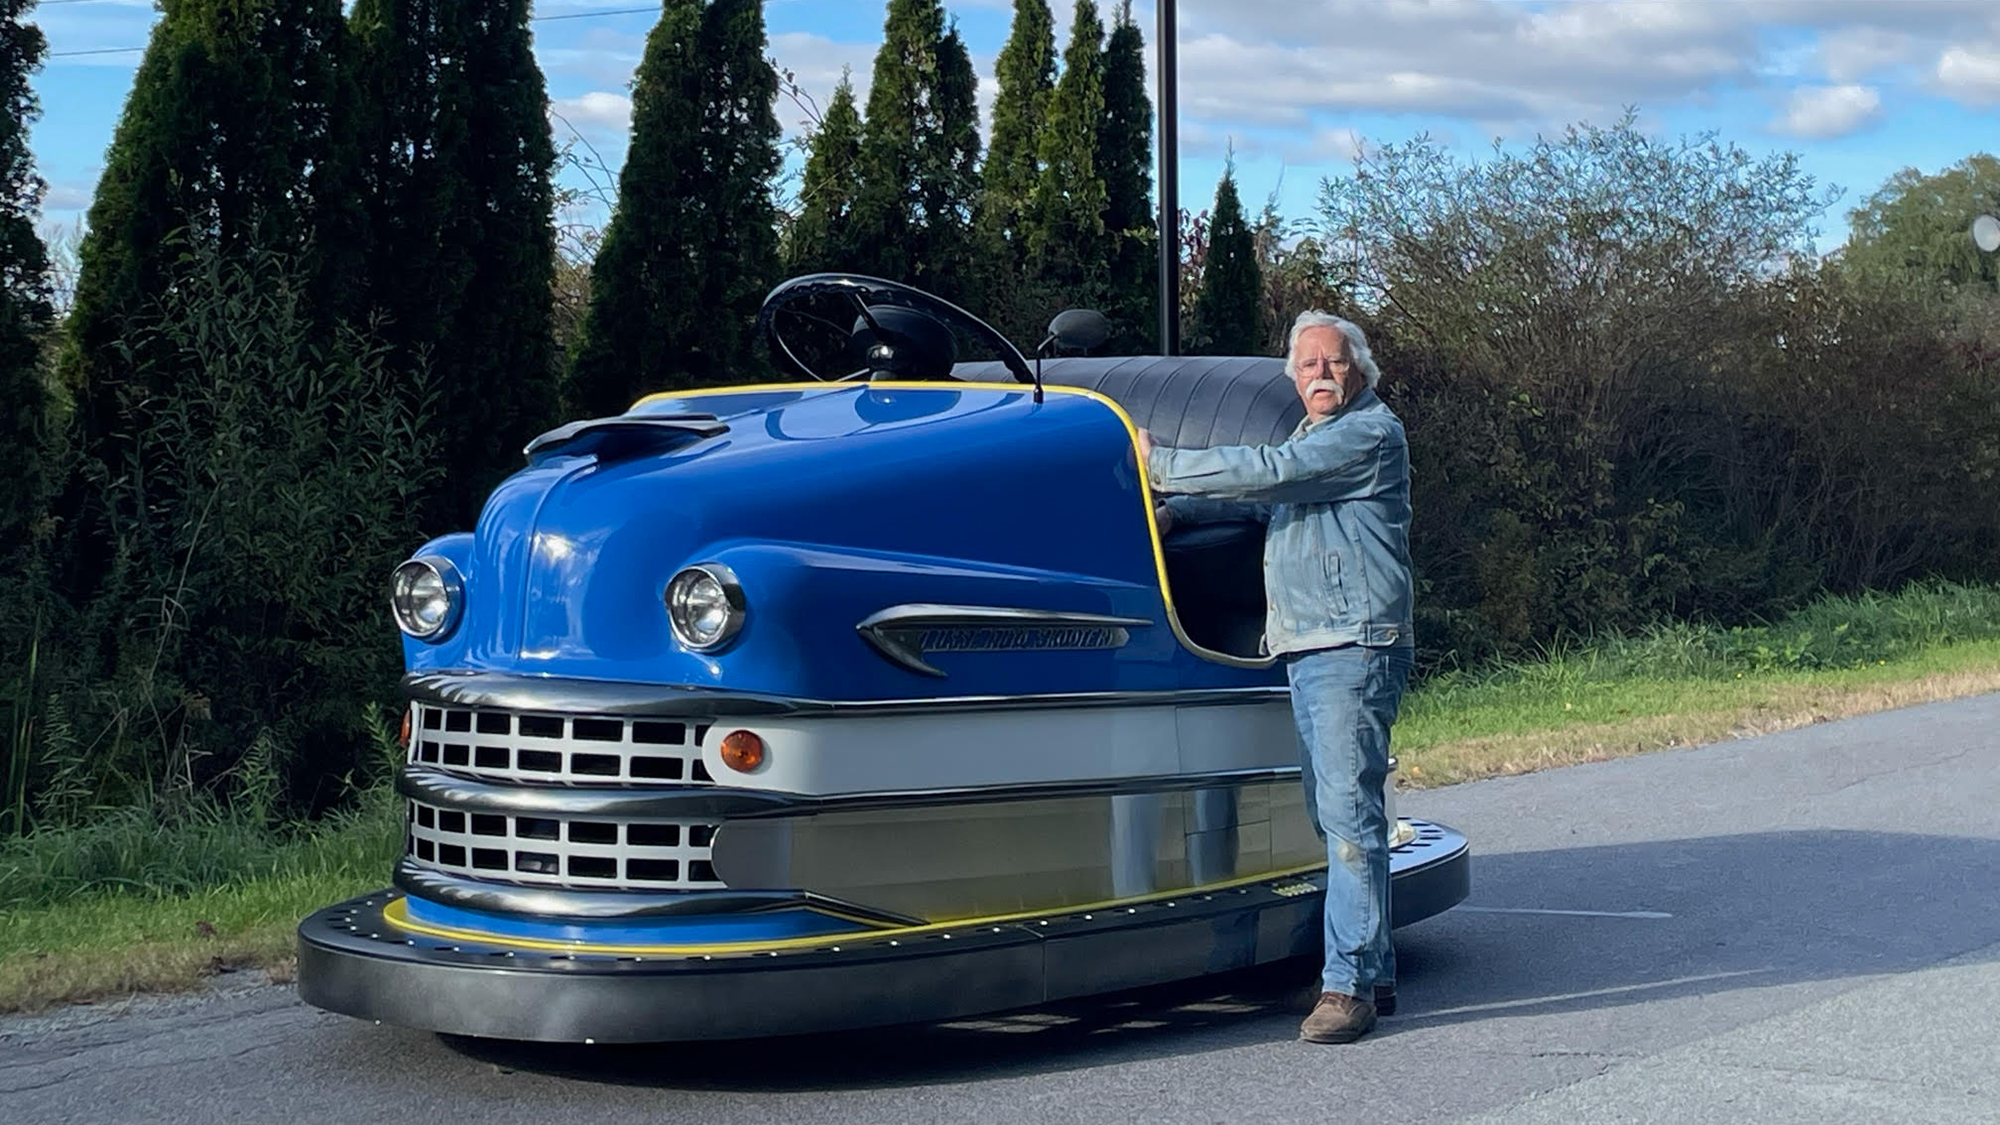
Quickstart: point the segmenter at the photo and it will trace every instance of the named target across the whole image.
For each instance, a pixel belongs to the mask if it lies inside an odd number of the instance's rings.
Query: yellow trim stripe
[[[1298,877],[1325,868],[1324,862],[1170,892],[1094,903],[905,927],[764,941],[677,945],[626,945],[522,938],[418,922],[409,918],[406,898],[400,898],[383,909],[384,920],[398,929],[438,939],[541,951],[643,956],[691,956],[757,953],[813,948],[858,941],[901,940],[935,933],[980,928],[1027,920],[1088,913],[1233,889],[1262,882]]]
[[[1184,649],[1204,659],[1233,667],[1261,669],[1272,666],[1277,658],[1248,659],[1212,650],[1196,643],[1184,630],[1173,600],[1148,472],[1145,465],[1139,465],[1139,481],[1159,585],[1170,630]],[[641,399],[635,406],[662,399],[819,388],[872,387],[876,384],[782,383],[700,388],[676,392],[660,392]],[[1125,427],[1136,458],[1138,426],[1119,403],[1097,391],[1081,388],[1047,385],[1044,393],[1080,396],[1108,407]],[[925,389],[959,391],[970,389],[1016,392],[1033,390],[1030,384],[969,382],[901,381],[892,384],[897,389]]]

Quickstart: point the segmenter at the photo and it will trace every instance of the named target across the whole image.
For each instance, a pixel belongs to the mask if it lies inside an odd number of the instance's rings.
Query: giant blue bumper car
[[[1277,358],[1027,358],[985,323],[938,298],[880,279],[820,273],[774,289],[760,319],[774,354],[812,379],[652,395],[617,417],[568,424],[528,445],[526,466],[495,489],[473,529],[425,543],[392,577],[405,655],[407,846],[388,889],[318,910],[299,925],[299,991],[319,1008],[438,1032],[522,1040],[615,1042],[748,1037],[957,1018],[1318,954],[1326,850],[1305,815],[1284,670],[1262,653],[1261,530],[1254,525],[1193,527],[1162,542],[1135,455],[1135,423],[1183,446],[1283,440],[1302,411]],[[1395,816],[1390,778],[1395,924],[1446,911],[1469,892],[1468,843],[1449,827]],[[852,303],[857,372],[824,380],[793,353],[778,314],[806,298]],[[1090,344],[1103,320],[1066,312],[1044,343]],[[957,362],[956,332],[1000,355],[999,361]]]

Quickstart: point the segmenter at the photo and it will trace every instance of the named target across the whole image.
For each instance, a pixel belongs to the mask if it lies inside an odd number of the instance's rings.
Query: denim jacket
[[[1273,656],[1352,644],[1381,646],[1413,644],[1413,584],[1408,543],[1411,516],[1408,448],[1401,420],[1368,388],[1340,411],[1316,424],[1305,418],[1285,442],[1274,445],[1181,449],[1155,448],[1146,469],[1157,492],[1177,494],[1163,500],[1176,522],[1253,518],[1266,524],[1264,559],[1267,606],[1265,645]]]

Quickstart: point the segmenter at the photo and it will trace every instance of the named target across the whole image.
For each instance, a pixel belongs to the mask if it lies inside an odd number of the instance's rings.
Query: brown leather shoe
[[[1316,1043],[1345,1043],[1354,1041],[1373,1028],[1377,1016],[1376,1006],[1370,1001],[1346,993],[1322,992],[1314,1009],[1301,1026],[1299,1038]]]
[[[1374,986],[1373,997],[1377,1015],[1383,1017],[1394,1015],[1397,1007],[1396,987],[1392,984]],[[1314,1004],[1321,993],[1323,987],[1316,978],[1310,986],[1302,987],[1299,993],[1294,995],[1292,1003]]]

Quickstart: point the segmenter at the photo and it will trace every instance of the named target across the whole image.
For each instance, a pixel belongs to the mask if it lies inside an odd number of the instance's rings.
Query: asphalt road
[[[0,1021],[0,1122],[386,1121],[549,1122],[1084,1121],[1847,1121],[2000,1122],[2000,695],[1831,723],[1766,737],[1405,796],[1403,810],[1463,829],[1475,845],[1474,894],[1468,905],[1399,933],[1402,1011],[1357,1045],[1323,1048],[1294,1040],[1313,968],[1299,964],[985,1021],[753,1044],[595,1048],[479,1045],[331,1016],[301,1005],[287,987],[226,988],[206,999],[141,1000]]]

